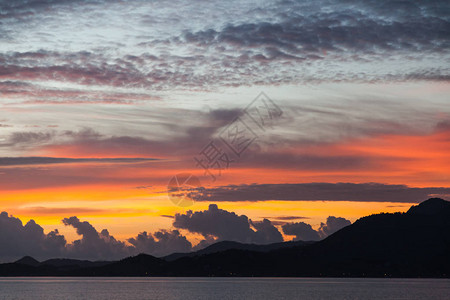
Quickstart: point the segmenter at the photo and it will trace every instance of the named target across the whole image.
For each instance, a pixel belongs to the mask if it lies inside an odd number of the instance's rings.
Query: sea
[[[91,277],[87,278],[75,277],[10,277],[0,279],[0,299],[31,299],[35,300],[90,299],[118,300],[145,299],[159,299],[163,300],[182,299],[186,300],[201,299],[256,299],[260,300],[269,299],[450,299],[450,279],[400,279],[334,278],[208,278],[157,278],[153,277],[139,278],[103,278]]]

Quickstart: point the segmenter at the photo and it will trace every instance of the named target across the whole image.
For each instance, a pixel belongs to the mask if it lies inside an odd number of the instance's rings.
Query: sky
[[[0,212],[0,261],[9,261],[29,254],[39,259],[66,257],[99,260],[117,259],[143,252],[157,256],[196,250],[221,240],[262,244],[294,240],[320,240],[361,217],[375,213],[403,211],[433,196],[450,200],[450,4],[446,1],[346,1],[329,0],[307,1],[210,1],[0,0]]]

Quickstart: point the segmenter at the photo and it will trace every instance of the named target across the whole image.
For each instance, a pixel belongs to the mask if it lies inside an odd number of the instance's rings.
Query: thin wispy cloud
[[[75,163],[134,163],[154,161],[159,159],[147,158],[72,158],[50,157],[0,157],[0,167],[5,166],[12,166],[35,165],[43,165]]]
[[[268,184],[234,185],[224,186],[206,189],[202,188],[195,192],[191,192],[190,196],[198,201],[271,201],[275,200],[298,201],[346,201],[369,202],[396,202],[419,203],[428,198],[435,196],[446,197],[450,192],[450,188],[439,187],[423,188],[419,188],[409,187],[405,185],[394,185],[375,183],[299,183],[297,184]]]

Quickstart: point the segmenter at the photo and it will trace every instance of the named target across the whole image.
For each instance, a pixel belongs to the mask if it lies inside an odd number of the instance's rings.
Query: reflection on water
[[[0,299],[43,299],[48,300],[59,299],[103,299],[112,300],[119,299],[123,300],[134,299],[162,299],[166,300],[177,299],[307,299],[449,299],[450,293],[450,280],[444,279],[358,279],[336,278],[77,278],[73,277],[69,278],[39,277],[41,278],[0,278]]]

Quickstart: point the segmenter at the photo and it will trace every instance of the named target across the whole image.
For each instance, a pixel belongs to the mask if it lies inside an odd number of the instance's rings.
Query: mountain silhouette
[[[169,261],[173,261],[183,257],[193,257],[201,255],[210,254],[224,251],[233,249],[238,250],[244,250],[260,252],[268,252],[273,250],[292,247],[297,246],[301,246],[311,244],[314,242],[296,241],[282,242],[263,245],[255,244],[248,244],[231,241],[220,241],[202,249],[194,252],[182,253],[174,253],[163,257],[164,260]]]
[[[26,256],[22,258],[16,261],[15,260],[15,264],[20,264],[28,266],[34,266],[34,267],[39,265],[39,261],[38,261],[32,257],[28,256]]]
[[[111,263],[110,261],[96,261],[94,262],[86,260],[67,259],[63,259],[59,258],[57,259],[50,259],[39,263],[39,266],[51,266],[61,268],[76,268],[80,267],[84,268],[89,267],[94,267],[107,265]]]
[[[49,260],[41,263],[30,257],[25,257],[13,263],[0,265],[0,276],[312,276],[359,277],[450,277],[450,202],[437,198],[433,198],[412,207],[405,213],[383,213],[364,217],[319,242],[289,242],[266,245],[245,244],[226,241],[217,243],[197,252],[189,253],[177,253],[161,258],[143,254],[113,262],[95,262],[72,260]]]
[[[379,214],[361,218],[351,225],[342,229],[324,240],[296,252],[292,248],[283,253],[279,252],[275,255],[290,257],[294,261],[302,262],[296,265],[298,269],[290,270],[288,275],[310,275],[319,276],[324,274],[330,276],[384,276],[407,277],[414,276],[435,277],[448,277],[450,273],[450,203],[441,199],[434,198],[412,207],[405,213]]]
[[[163,276],[167,274],[167,264],[164,260],[145,254],[140,254],[133,257],[129,257],[121,260],[117,262],[114,262],[104,266],[87,268],[78,270],[74,275],[89,276]]]
[[[426,201],[416,206],[412,206],[408,211],[407,214],[426,215],[444,216],[448,214],[450,210],[450,202],[444,200],[439,198],[431,198]]]

